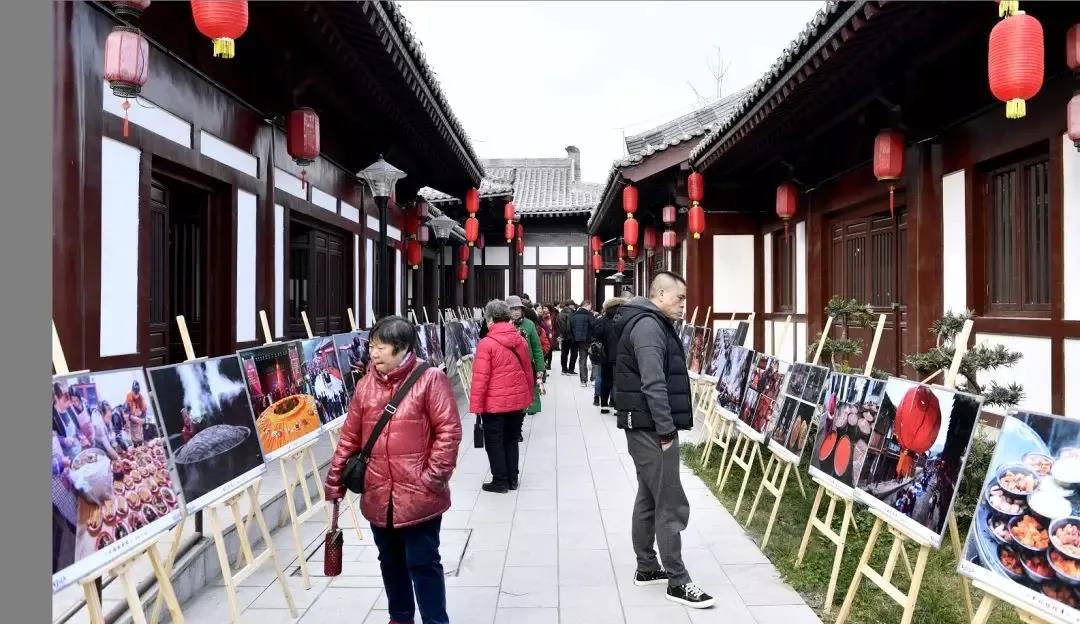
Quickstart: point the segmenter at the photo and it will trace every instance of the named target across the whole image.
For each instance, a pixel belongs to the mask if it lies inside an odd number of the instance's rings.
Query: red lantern
[[[516,241],[516,251],[519,256],[523,255],[524,247],[524,242],[523,238],[518,237]]]
[[[669,226],[674,225],[677,219],[677,208],[673,205],[670,204],[663,207],[662,212],[662,219],[665,224]]]
[[[414,210],[405,211],[404,222],[406,236],[415,238],[418,234],[418,230],[420,226],[420,219],[416,215]]]
[[[620,256],[617,261],[617,270],[620,274],[621,273],[625,272],[626,267],[625,262]]]
[[[320,153],[320,127],[319,118],[315,111],[308,107],[302,107],[290,112],[288,119],[287,150],[298,166],[303,168],[313,163]],[[301,174],[302,188],[306,186],[306,169],[302,169]]]
[[[465,283],[469,276],[469,272],[467,264],[464,263],[460,263],[457,268],[457,276],[461,284]]]
[[[123,17],[131,19],[136,19],[140,18],[142,13],[150,6],[152,0],[113,0],[110,3],[117,16]]]
[[[1066,61],[1069,68],[1074,72],[1080,72],[1080,24],[1076,24],[1069,28],[1066,34]]]
[[[1044,63],[1043,28],[1037,19],[1023,12],[999,21],[992,29],[989,40],[988,64],[990,89],[995,97],[1006,103],[1006,116],[1010,119],[1023,118],[1026,113],[1025,101],[1035,96],[1043,85]]]
[[[673,230],[669,229],[663,232],[662,239],[662,243],[663,247],[670,250],[675,248],[677,244],[677,239],[676,232]]]
[[[465,200],[465,208],[469,214],[476,214],[479,210],[480,197],[477,188],[471,188],[466,191]]]
[[[422,247],[418,239],[414,238],[407,241],[406,246],[406,254],[407,262],[411,267],[414,270],[418,268],[422,262]]]
[[[508,222],[504,227],[504,237],[506,240],[507,244],[511,243],[514,237],[515,229],[512,223]]]
[[[637,248],[630,248],[628,247],[627,253],[628,257],[632,259],[636,259],[638,257],[639,249]]]
[[[479,224],[478,220],[475,216],[471,216],[466,220],[465,227],[465,237],[469,247],[472,247],[478,239],[479,235]]]
[[[936,440],[942,423],[941,407],[939,401],[928,386],[919,385],[911,388],[906,392],[897,407],[893,427],[894,432],[901,447],[901,454],[896,471],[899,478],[909,477],[913,470],[916,456],[929,450]]]
[[[603,242],[599,236],[593,235],[590,239],[592,251],[596,252],[600,252],[603,246]]]
[[[624,211],[629,215],[635,214],[638,208],[638,189],[634,186],[628,185],[623,188],[622,202]]]
[[[785,227],[785,238],[788,234],[788,221],[795,216],[797,211],[798,189],[792,182],[785,182],[777,187],[776,202],[776,213],[781,220],[783,220]]]
[[[506,224],[511,224],[514,220],[516,215],[515,204],[511,201],[507,202],[504,208],[504,220],[508,223]]]
[[[128,113],[130,106],[128,99],[139,95],[148,78],[148,64],[149,50],[148,43],[138,29],[124,26],[115,26],[107,37],[105,51],[105,63],[104,76],[115,96],[123,98],[122,107],[124,111],[123,136],[127,137],[129,132]]]
[[[418,219],[422,222],[426,220],[429,216],[429,204],[422,198],[418,198],[415,203],[415,213]]]
[[[598,254],[594,254],[592,258],[592,266],[594,269],[594,273],[599,273],[603,265],[603,261],[602,257]]]
[[[643,240],[643,244],[646,250],[651,252],[656,250],[658,243],[658,237],[656,229],[651,226],[644,227]]]
[[[470,256],[470,247],[466,245],[458,246],[458,258],[459,262],[467,262]]]
[[[633,251],[638,240],[639,226],[638,221],[629,215],[624,224],[623,238],[626,244],[627,251]]]
[[[1067,132],[1070,139],[1073,140],[1078,151],[1080,151],[1080,92],[1072,97],[1067,106]]]
[[[879,182],[884,181],[889,181],[889,193],[890,215],[894,217],[894,196],[895,186],[894,181],[902,177],[904,169],[904,160],[905,140],[904,136],[900,131],[893,129],[886,129],[878,133],[874,145],[874,163],[873,168],[875,176]]]
[[[235,40],[244,34],[248,25],[248,5],[246,0],[191,0],[192,12],[198,30],[205,36],[212,39],[214,47],[214,56],[228,59],[235,57]]]
[[[688,228],[694,239],[700,239],[702,233],[704,233],[706,220],[704,210],[701,205],[696,202],[690,208],[688,216]]]
[[[687,190],[689,198],[692,202],[701,202],[704,198],[704,179],[702,173],[694,171],[687,177]]]
[[[483,233],[480,233],[476,244],[476,247],[482,250],[483,249],[485,248],[485,238]]]
[[[523,239],[524,235],[524,230],[523,225],[519,223],[516,227],[516,237],[520,239]]]

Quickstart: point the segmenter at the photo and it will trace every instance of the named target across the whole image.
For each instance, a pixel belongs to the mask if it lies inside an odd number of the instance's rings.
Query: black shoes
[[[518,488],[518,480],[516,479],[511,479],[509,482],[509,490],[517,490]]]
[[[482,484],[482,490],[489,492],[496,493],[508,493],[509,489],[508,483],[502,482],[491,481],[493,482]]]
[[[593,406],[599,406],[600,404],[600,402],[599,397],[594,396],[593,401]]]
[[[662,584],[666,584],[669,579],[668,573],[664,570],[657,570],[659,571],[648,572],[636,571],[634,582],[636,586],[644,586]]]
[[[692,608],[701,609],[712,607],[715,599],[706,593],[694,583],[688,583],[683,585],[667,588],[667,600]]]
[[[610,414],[611,410],[607,407],[606,406],[601,408],[600,412],[602,413],[600,414]]]

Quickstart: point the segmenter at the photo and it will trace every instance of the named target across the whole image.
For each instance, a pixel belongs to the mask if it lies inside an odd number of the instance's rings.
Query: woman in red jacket
[[[494,300],[487,304],[484,313],[488,331],[478,345],[474,365],[470,401],[470,409],[481,421],[493,481],[482,485],[482,489],[489,492],[505,493],[518,487],[518,447],[525,409],[533,403],[535,380],[528,345],[511,321],[510,309],[504,301]]]
[[[366,471],[361,506],[363,515],[370,522],[379,557],[392,624],[412,624],[417,605],[424,624],[447,624],[445,579],[439,552],[441,516],[451,505],[449,481],[456,464],[461,436],[460,417],[447,376],[436,368],[428,368],[408,391],[374,445]],[[326,481],[326,499],[333,501],[340,500],[346,492],[340,478],[348,458],[359,454],[388,403],[419,362],[415,354],[417,337],[412,324],[401,316],[382,318],[370,331],[370,369],[356,387]]]

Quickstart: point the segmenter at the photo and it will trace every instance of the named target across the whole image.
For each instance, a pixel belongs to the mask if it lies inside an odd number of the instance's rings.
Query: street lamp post
[[[428,224],[432,229],[437,242],[436,282],[439,295],[436,304],[436,309],[437,315],[442,308],[445,284],[443,278],[444,247],[451,234],[456,223],[454,220],[444,214],[440,215],[429,220]]]
[[[380,155],[377,161],[356,174],[369,186],[379,211],[379,238],[376,254],[376,267],[372,273],[376,276],[377,286],[374,290],[376,294],[375,310],[380,319],[390,314],[391,306],[390,278],[387,229],[389,200],[393,193],[396,182],[407,175],[404,172],[389,164]]]

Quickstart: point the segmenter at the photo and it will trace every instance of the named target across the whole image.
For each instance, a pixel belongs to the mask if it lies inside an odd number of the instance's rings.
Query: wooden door
[[[566,301],[570,296],[569,270],[564,269],[555,270],[553,269],[542,269],[538,271],[538,286],[540,301],[553,304],[558,301]]]
[[[831,226],[831,244],[829,274],[830,295],[837,295],[869,304],[876,315],[886,313],[886,320],[874,367],[895,375],[903,374],[903,345],[907,330],[906,281],[906,212],[898,208],[896,219],[891,219],[887,213],[879,213],[868,216],[834,222]],[[864,355],[852,359],[852,366],[863,367],[873,339],[874,329],[851,328],[848,337],[862,339]]]
[[[506,290],[505,273],[505,269],[492,267],[483,267],[477,266],[474,271],[474,275],[477,280],[477,303],[479,307],[483,307],[488,302],[494,299],[504,299],[507,295]]]
[[[169,364],[172,325],[169,321],[170,303],[169,299],[170,285],[170,237],[168,201],[169,197],[168,188],[154,180],[151,185],[150,212],[150,315],[147,350],[147,366],[151,367]]]
[[[344,239],[341,235],[295,222],[290,224],[290,246],[288,332],[289,338],[307,338],[301,312],[306,312],[312,333],[318,337],[346,331],[345,307],[348,277],[346,267]]]

